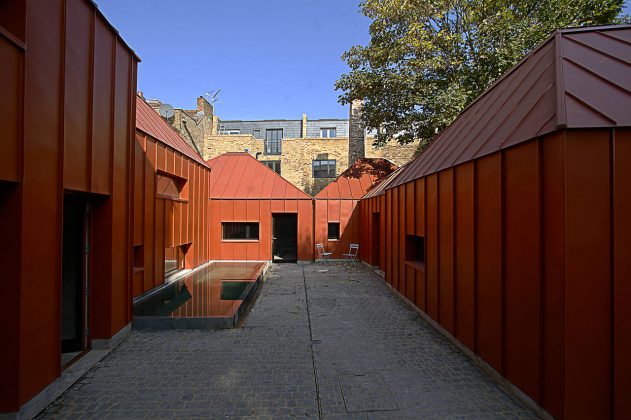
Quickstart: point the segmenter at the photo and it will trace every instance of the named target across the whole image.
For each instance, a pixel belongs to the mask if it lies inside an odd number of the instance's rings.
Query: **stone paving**
[[[41,418],[162,418],[182,417],[215,418],[345,418],[356,419],[397,418],[533,418],[533,413],[502,390],[416,313],[391,294],[380,277],[363,265],[274,265],[252,311],[241,329],[213,331],[187,331],[133,332],[124,342],[41,414]]]

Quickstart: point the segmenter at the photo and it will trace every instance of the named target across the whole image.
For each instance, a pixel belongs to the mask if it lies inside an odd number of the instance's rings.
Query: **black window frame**
[[[281,175],[282,166],[281,164],[281,160],[261,160],[260,162],[264,164],[278,174]],[[276,166],[278,170],[275,169]]]
[[[283,128],[277,128],[275,129],[265,129],[264,150],[264,155],[281,155],[282,151]],[[280,135],[277,134],[280,133]]]
[[[333,222],[329,221],[327,225],[327,240],[332,241],[339,240],[340,238],[340,222]],[[334,227],[333,232],[332,231],[332,226]]]
[[[330,179],[336,177],[336,160],[332,159],[316,159],[312,161],[312,177],[315,179]],[[321,168],[326,161],[327,170],[321,169]],[[326,176],[322,176],[322,171],[326,171]],[[316,164],[320,167],[316,170]]]
[[[221,223],[221,233],[222,241],[260,241],[260,222],[234,222],[226,221]],[[226,237],[227,231],[226,227],[242,228],[242,231],[236,231],[230,233],[231,237]]]

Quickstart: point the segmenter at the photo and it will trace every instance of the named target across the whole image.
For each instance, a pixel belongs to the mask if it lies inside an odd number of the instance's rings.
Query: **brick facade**
[[[418,143],[400,145],[393,141],[380,148],[373,147],[374,137],[366,135],[361,120],[361,101],[354,101],[350,108],[348,120],[330,119],[308,120],[306,114],[299,120],[232,121],[228,120],[222,121],[213,112],[213,107],[202,97],[198,97],[196,110],[175,109],[175,114],[169,121],[185,140],[190,144],[207,160],[227,152],[242,152],[246,150],[260,161],[280,161],[280,170],[283,177],[307,193],[315,195],[335,178],[313,178],[313,160],[336,160],[336,176],[348,168],[352,161],[362,157],[375,158],[384,158],[399,166],[407,162],[416,154]],[[281,155],[264,155],[265,129],[283,128]],[[320,138],[320,128],[336,128],[336,138]],[[161,103],[158,100],[148,101],[157,112]],[[229,131],[236,132],[240,134],[223,134]]]

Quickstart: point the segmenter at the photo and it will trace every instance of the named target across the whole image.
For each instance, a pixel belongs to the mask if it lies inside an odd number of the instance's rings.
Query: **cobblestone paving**
[[[274,265],[255,305],[242,329],[214,331],[134,332],[113,352],[44,411],[40,418],[161,418],[184,417],[213,418],[349,418],[353,419],[400,418],[532,418],[532,413],[505,393],[453,346],[387,290],[382,279],[360,264],[353,267],[311,265]]]

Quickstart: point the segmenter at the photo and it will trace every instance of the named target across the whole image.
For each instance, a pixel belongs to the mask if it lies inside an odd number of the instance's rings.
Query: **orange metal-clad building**
[[[364,158],[358,160],[315,196],[315,209],[314,232],[316,244],[323,244],[326,252],[332,252],[331,259],[340,259],[344,253],[348,253],[350,244],[360,242],[360,223],[357,204],[364,195],[396,169],[395,165],[385,159],[378,158],[372,159]]]
[[[428,148],[394,177],[384,193],[362,201],[362,222],[370,232],[382,232],[382,263],[388,283],[552,415],[559,418],[631,418],[631,250],[631,26],[616,26],[558,31],[470,105]],[[363,257],[375,265],[374,256],[369,253]]]
[[[309,261],[313,259],[313,213],[312,198],[247,153],[227,153],[206,162],[211,168],[209,192],[210,196],[210,259],[215,260],[241,260],[286,262]]]
[[[2,126],[0,162],[0,235],[5,245],[0,255],[3,277],[0,288],[4,301],[0,308],[0,330],[3,336],[0,351],[0,412],[14,412],[60,376],[63,364],[79,352],[92,347],[107,346],[111,338],[128,326],[131,320],[131,234],[131,182],[133,169],[130,165],[133,147],[137,57],[89,0],[23,1],[0,2],[0,64]]]
[[[134,155],[133,278],[133,297],[137,296],[163,283],[165,278],[185,268],[195,268],[209,260],[209,244],[208,193],[210,169],[196,151],[177,134],[172,127],[141,98],[136,97],[136,137]]]
[[[359,210],[360,229],[359,242],[360,243],[359,256],[360,260],[364,261],[371,265],[378,267],[381,271],[385,270],[386,255],[384,251],[385,237],[385,192],[389,185],[394,181],[396,177],[406,166],[406,165],[399,167],[363,196],[358,206]]]

